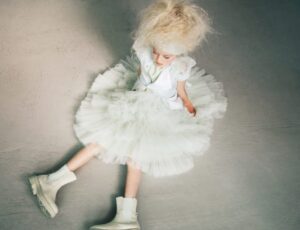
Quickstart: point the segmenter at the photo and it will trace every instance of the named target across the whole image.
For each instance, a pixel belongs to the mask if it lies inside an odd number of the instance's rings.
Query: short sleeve
[[[177,81],[182,81],[187,80],[190,76],[192,67],[196,65],[196,61],[190,57],[187,56],[183,57],[179,57],[173,61],[172,66],[171,72],[174,76]]]

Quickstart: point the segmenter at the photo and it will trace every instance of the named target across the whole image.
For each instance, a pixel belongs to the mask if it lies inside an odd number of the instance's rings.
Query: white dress
[[[75,115],[74,130],[77,137],[84,145],[91,143],[99,143],[105,150],[96,157],[107,163],[127,164],[128,159],[145,173],[156,177],[169,176],[183,173],[193,168],[193,157],[201,155],[208,149],[213,128],[214,118],[221,118],[226,110],[227,103],[222,84],[215,81],[214,77],[195,67],[196,62],[189,56],[178,57],[168,66],[161,69],[157,68],[152,59],[152,51],[150,47],[145,47],[134,50],[133,54],[127,57],[126,61],[122,61],[112,68],[97,76]],[[181,98],[177,94],[176,87],[177,81],[186,80],[186,90],[189,98],[197,111],[196,116],[192,117],[183,105]],[[139,65],[142,73],[138,76]]]

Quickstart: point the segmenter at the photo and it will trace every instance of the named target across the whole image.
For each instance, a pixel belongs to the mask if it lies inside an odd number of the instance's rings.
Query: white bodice
[[[177,94],[177,81],[183,81],[188,79],[190,75],[191,69],[196,63],[191,57],[187,56],[182,56],[178,57],[167,66],[163,68],[159,68],[154,62],[152,56],[152,47],[143,47],[135,48],[134,46],[134,50],[138,59],[140,60],[141,73],[134,85],[132,90],[146,90],[148,89],[162,97],[164,102],[168,105],[170,109],[183,109],[183,104],[181,98]]]

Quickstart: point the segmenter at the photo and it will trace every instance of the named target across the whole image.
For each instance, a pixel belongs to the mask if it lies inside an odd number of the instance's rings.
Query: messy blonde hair
[[[210,32],[212,32],[211,24],[211,20],[206,12],[200,7],[185,0],[157,0],[141,12],[140,17],[140,23],[137,30],[134,33],[134,39],[141,44],[155,46],[156,41],[165,44],[182,44],[184,52],[188,52],[192,51],[206,39],[206,35]]]

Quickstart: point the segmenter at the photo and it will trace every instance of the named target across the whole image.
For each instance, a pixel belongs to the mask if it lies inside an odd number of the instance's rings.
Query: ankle
[[[54,172],[48,175],[48,181],[50,182],[55,181],[61,178],[67,178],[65,177],[69,178],[70,182],[77,179],[77,178],[74,172],[70,170],[68,166],[66,165],[68,164],[66,164],[61,167],[61,168]]]

